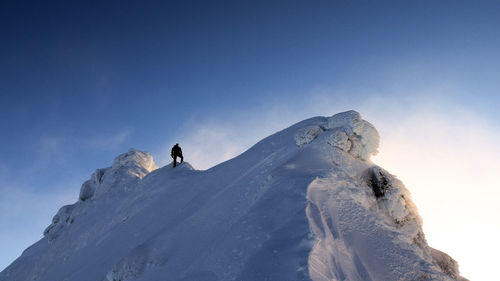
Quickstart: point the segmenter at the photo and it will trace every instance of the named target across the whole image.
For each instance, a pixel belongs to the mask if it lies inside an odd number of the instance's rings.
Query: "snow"
[[[318,136],[323,130],[320,126],[316,125],[312,125],[314,126],[310,126],[302,128],[298,130],[295,136],[295,139],[297,146],[303,146],[303,145],[311,143],[312,141],[318,137]]]
[[[331,145],[339,148],[349,153],[353,156],[364,160],[368,160],[370,156],[376,154],[379,143],[379,135],[374,126],[361,118],[360,114],[354,111],[348,111],[334,115],[318,125],[313,125],[301,128],[295,133],[295,141],[297,146],[302,146],[310,143],[326,130],[329,139],[327,142]]]
[[[149,153],[133,150],[118,156],[111,167],[99,169],[82,186],[78,203],[60,208],[42,239],[24,251],[22,255],[0,274],[0,281],[35,280],[107,281],[128,280],[152,281],[157,280],[316,280],[460,280],[457,263],[449,256],[428,246],[422,228],[422,221],[408,191],[396,177],[370,161],[369,157],[377,152],[379,137],[375,127],[366,121],[354,110],[327,117],[317,117],[302,121],[261,141],[241,155],[205,171],[195,170],[187,161],[174,168],[170,164],[158,169]]]
[[[85,182],[81,187],[79,199],[83,201],[90,199],[97,196],[101,193],[114,186],[138,179],[142,179],[146,175],[159,167],[154,163],[153,158],[148,152],[139,151],[132,148],[129,151],[116,157],[111,167],[98,169],[92,174],[91,179]]]

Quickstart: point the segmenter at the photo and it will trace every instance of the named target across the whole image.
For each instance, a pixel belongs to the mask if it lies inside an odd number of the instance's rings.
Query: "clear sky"
[[[493,206],[500,195],[494,174],[499,172],[500,117],[500,1],[298,1],[1,1],[0,9],[0,271],[28,246],[42,237],[42,232],[61,205],[76,202],[80,185],[97,168],[110,166],[114,157],[132,147],[151,152],[160,166],[169,162],[169,149],[176,141],[182,145],[186,160],[202,170],[238,154],[265,136],[303,119],[355,109],[377,127],[382,136],[380,154],[373,160],[397,175],[409,188],[423,217],[425,230],[430,244],[449,253],[458,260],[465,276],[474,280],[487,280],[495,265],[486,263],[487,253],[500,250],[494,235],[500,236],[499,209]]]

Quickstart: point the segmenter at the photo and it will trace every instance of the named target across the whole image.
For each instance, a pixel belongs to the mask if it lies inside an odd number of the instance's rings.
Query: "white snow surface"
[[[375,128],[353,110],[328,117],[316,117],[300,122],[261,141],[239,156],[205,171],[196,170],[186,162],[173,169],[171,164],[158,169],[149,153],[132,150],[117,157],[111,167],[99,169],[82,186],[78,203],[62,207],[44,233],[45,237],[31,246],[16,260],[0,274],[0,281],[65,281],[122,281],[197,280],[204,281],[227,280],[320,280],[466,280],[459,276],[457,263],[446,254],[428,246],[421,226],[422,222],[407,190],[399,180],[370,161],[369,157],[377,151],[379,137]]]
[[[150,172],[158,168],[158,166],[154,163],[153,158],[148,152],[144,152],[133,149],[130,149],[129,151],[116,157],[111,167],[98,169],[92,174],[91,178],[83,184],[80,193],[79,200],[83,201],[97,197],[101,194],[116,186],[123,185],[134,180],[141,179]]]

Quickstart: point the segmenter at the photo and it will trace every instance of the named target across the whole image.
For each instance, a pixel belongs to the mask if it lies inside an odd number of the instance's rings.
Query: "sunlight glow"
[[[496,255],[500,250],[499,244],[495,242],[500,236],[500,224],[497,216],[500,212],[500,207],[497,202],[500,195],[500,187],[496,177],[499,171],[500,148],[498,146],[500,134],[488,128],[485,122],[471,116],[447,116],[426,112],[404,120],[395,128],[378,123],[377,127],[382,137],[380,151],[372,160],[398,177],[410,191],[423,219],[424,229],[429,245],[447,253],[458,262],[463,276],[472,280],[489,280],[496,275]]]
[[[500,245],[496,242],[500,234],[500,222],[497,217],[500,212],[500,204],[496,203],[500,195],[500,185],[497,179],[500,168],[498,161],[500,157],[500,131],[485,120],[470,112],[465,112],[451,102],[434,100],[433,105],[417,100],[403,105],[399,101],[386,98],[373,99],[358,109],[364,119],[375,125],[381,137],[379,154],[371,160],[398,177],[409,190],[423,220],[423,226],[429,245],[448,254],[458,262],[463,276],[471,280],[491,280],[496,275],[495,254],[500,251]],[[242,121],[235,126],[225,126],[202,123],[198,123],[189,130],[190,134],[180,137],[183,146],[189,154],[188,160],[198,169],[204,169],[240,154],[254,143],[284,124],[293,124],[294,120],[319,115],[327,116],[342,111],[336,108],[331,99],[326,98],[320,104],[317,94],[311,103],[305,102],[301,108],[288,108],[262,110],[268,118],[237,118]],[[164,156],[169,150],[172,144],[168,143]],[[279,116],[273,115],[274,112],[280,112]],[[432,96],[439,96],[438,92]]]

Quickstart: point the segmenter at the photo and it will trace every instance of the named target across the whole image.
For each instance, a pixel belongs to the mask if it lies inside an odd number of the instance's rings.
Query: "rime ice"
[[[302,146],[311,142],[323,133],[328,140],[328,144],[341,149],[349,153],[353,156],[364,160],[368,160],[370,156],[376,154],[379,144],[379,135],[374,126],[361,118],[360,114],[354,111],[349,111],[340,113],[328,118],[319,124],[305,127],[298,130],[295,135],[295,141],[297,146]]]

